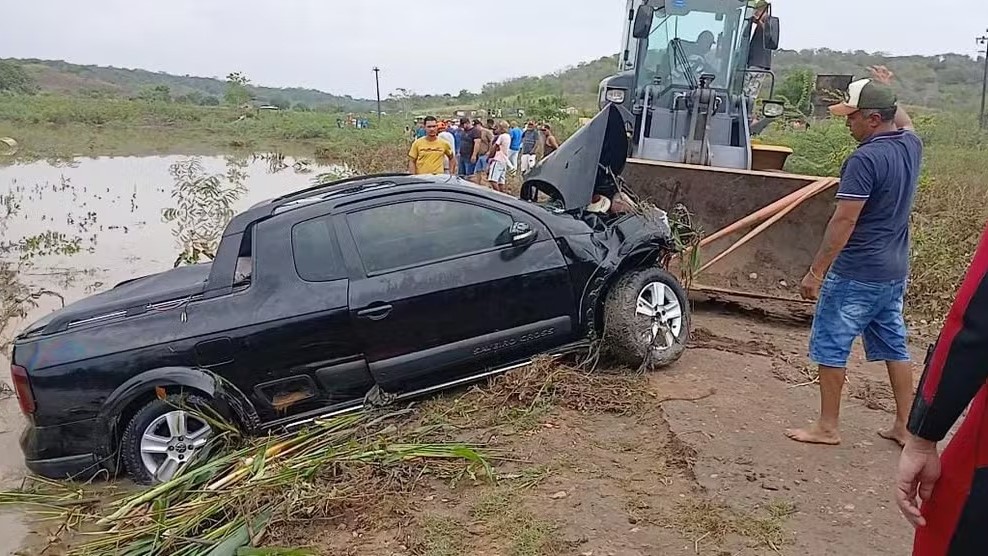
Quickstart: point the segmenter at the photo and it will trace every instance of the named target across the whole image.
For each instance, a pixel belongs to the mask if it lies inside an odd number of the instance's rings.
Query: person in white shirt
[[[448,129],[446,122],[439,122],[439,131],[438,138],[449,143],[454,152],[456,152],[456,144],[454,136]],[[444,158],[444,169],[448,171],[449,169],[449,161]]]

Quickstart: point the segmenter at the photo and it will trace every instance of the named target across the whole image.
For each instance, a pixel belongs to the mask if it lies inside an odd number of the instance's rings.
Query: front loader
[[[797,299],[799,282],[808,270],[834,207],[832,190],[837,179],[783,173],[785,158],[793,152],[786,147],[754,144],[752,138],[783,113],[784,104],[772,99],[776,79],[771,70],[772,52],[778,48],[780,23],[768,6],[756,9],[746,0],[628,0],[628,12],[619,72],[600,83],[599,106],[615,105],[622,111],[631,145],[630,159],[622,177],[639,198],[668,209],[682,203],[706,237],[698,254],[702,270],[694,279],[693,290],[754,297]],[[769,85],[769,99],[762,102],[760,117],[754,117],[757,88],[749,85],[753,79]]]

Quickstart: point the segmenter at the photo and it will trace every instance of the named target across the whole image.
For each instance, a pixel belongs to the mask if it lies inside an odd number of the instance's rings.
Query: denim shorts
[[[910,361],[910,356],[907,347],[907,331],[903,315],[903,304],[906,287],[906,280],[878,282],[864,282],[843,278],[830,271],[822,284],[810,335],[810,358],[819,365],[837,368],[845,368],[855,339],[861,335],[868,361]]]
[[[479,174],[486,173],[489,167],[488,162],[488,155],[482,155],[477,157],[477,161],[475,167],[475,173]]]
[[[468,177],[473,176],[476,172],[476,163],[472,163],[470,160],[470,157],[459,157],[459,176],[464,177]]]

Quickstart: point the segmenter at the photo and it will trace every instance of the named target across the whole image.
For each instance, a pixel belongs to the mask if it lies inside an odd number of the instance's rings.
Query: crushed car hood
[[[620,175],[626,164],[628,153],[628,140],[622,116],[614,105],[609,104],[606,108],[564,142],[556,151],[542,161],[524,180],[524,187],[533,187],[562,202],[564,210],[572,210],[588,206],[591,202],[601,165],[616,175]]]

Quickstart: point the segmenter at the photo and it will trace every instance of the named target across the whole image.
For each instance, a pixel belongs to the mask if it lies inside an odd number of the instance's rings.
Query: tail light
[[[28,376],[25,368],[17,365],[11,365],[11,375],[14,389],[22,412],[26,415],[30,415],[34,413],[36,409],[35,401]]]

